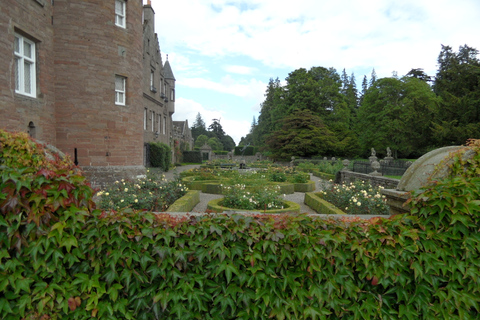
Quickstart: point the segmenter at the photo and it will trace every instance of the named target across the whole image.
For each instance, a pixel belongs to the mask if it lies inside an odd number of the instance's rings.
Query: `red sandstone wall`
[[[55,96],[53,58],[53,31],[52,20],[53,10],[50,1],[42,0],[1,0],[0,13],[0,128],[12,131],[28,131],[28,122],[33,122],[35,126],[35,138],[55,145],[56,141],[55,122]],[[36,43],[36,68],[37,88],[36,97],[29,97],[15,93],[14,74],[14,32],[20,33]]]
[[[56,76],[56,83],[57,147],[72,156],[77,147],[79,166],[143,166],[143,136],[142,69],[142,0],[127,0],[127,25],[125,29],[115,25],[114,1],[94,0],[55,0],[54,11],[55,46],[54,65]],[[127,77],[127,91],[126,106],[115,106],[115,74]]]

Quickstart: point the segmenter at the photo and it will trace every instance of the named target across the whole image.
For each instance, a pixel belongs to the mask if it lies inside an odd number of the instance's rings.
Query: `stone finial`
[[[347,159],[344,159],[342,162],[343,166],[344,166],[342,170],[343,171],[349,171],[348,167],[350,163],[351,162]]]
[[[372,146],[371,151],[371,157],[370,155],[369,160],[371,164],[376,161],[377,161],[378,158],[376,156],[376,152],[374,148]]]
[[[374,171],[370,173],[368,174],[370,175],[375,176],[379,176],[383,175],[376,170],[378,170],[382,167],[381,166],[379,162],[375,160],[371,164],[372,168]]]

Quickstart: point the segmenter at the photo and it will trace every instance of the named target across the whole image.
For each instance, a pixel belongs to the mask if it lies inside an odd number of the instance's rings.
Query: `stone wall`
[[[150,4],[146,4],[143,9],[144,14],[143,29],[143,77],[143,108],[144,121],[144,143],[155,142],[160,142],[171,146],[171,125],[172,123],[171,114],[169,114],[168,103],[175,103],[169,101],[167,94],[171,89],[168,82],[164,79],[164,69],[158,37],[155,31],[155,13]],[[153,71],[153,79],[151,78]]]
[[[367,174],[358,173],[350,171],[341,171],[337,173],[335,181],[337,183],[348,183],[353,182],[357,180],[360,180],[368,182],[373,186],[381,186],[387,189],[396,189],[396,188],[400,180],[385,177],[381,176],[375,176]]]
[[[50,58],[54,53],[54,31],[52,23],[53,9],[51,1],[39,0],[1,0],[0,13],[0,128],[10,131],[18,131],[29,132],[32,137],[53,145],[56,145],[55,117],[54,60]],[[15,66],[14,49],[15,33],[16,33],[35,43],[36,59],[36,90],[32,97],[15,93]]]
[[[81,167],[83,174],[88,180],[94,188],[104,188],[115,183],[115,181],[119,181],[122,179],[127,179],[134,180],[139,178],[146,174],[146,170],[144,166],[97,166],[95,167],[89,166],[85,167]]]
[[[126,28],[115,26],[115,1],[55,0],[54,22],[55,34],[55,71],[56,79],[55,92],[57,123],[57,147],[64,152],[72,155],[76,147],[78,154],[79,166],[130,166],[143,165],[143,98],[142,85],[143,81],[142,0],[126,1]],[[124,106],[115,104],[115,75],[126,77],[126,102]]]

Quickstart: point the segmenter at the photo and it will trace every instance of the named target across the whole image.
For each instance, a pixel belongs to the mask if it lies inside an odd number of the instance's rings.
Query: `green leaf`
[[[5,314],[12,313],[13,311],[11,308],[8,300],[3,298],[0,298],[0,314],[7,315]]]
[[[22,290],[28,293],[30,293],[30,284],[34,282],[34,280],[33,279],[25,278],[23,279],[17,279],[15,282],[15,294],[17,294]]]
[[[64,237],[59,241],[60,243],[60,247],[65,247],[67,248],[67,252],[70,252],[72,246],[77,247],[78,247],[78,243],[76,238],[73,236],[66,236],[68,237]]]

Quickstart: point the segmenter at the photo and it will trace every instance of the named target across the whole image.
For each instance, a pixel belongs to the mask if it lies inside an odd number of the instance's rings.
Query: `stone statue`
[[[390,148],[388,146],[387,148],[387,157],[391,157],[392,153]]]
[[[376,156],[376,152],[374,148],[371,148],[371,156]]]

